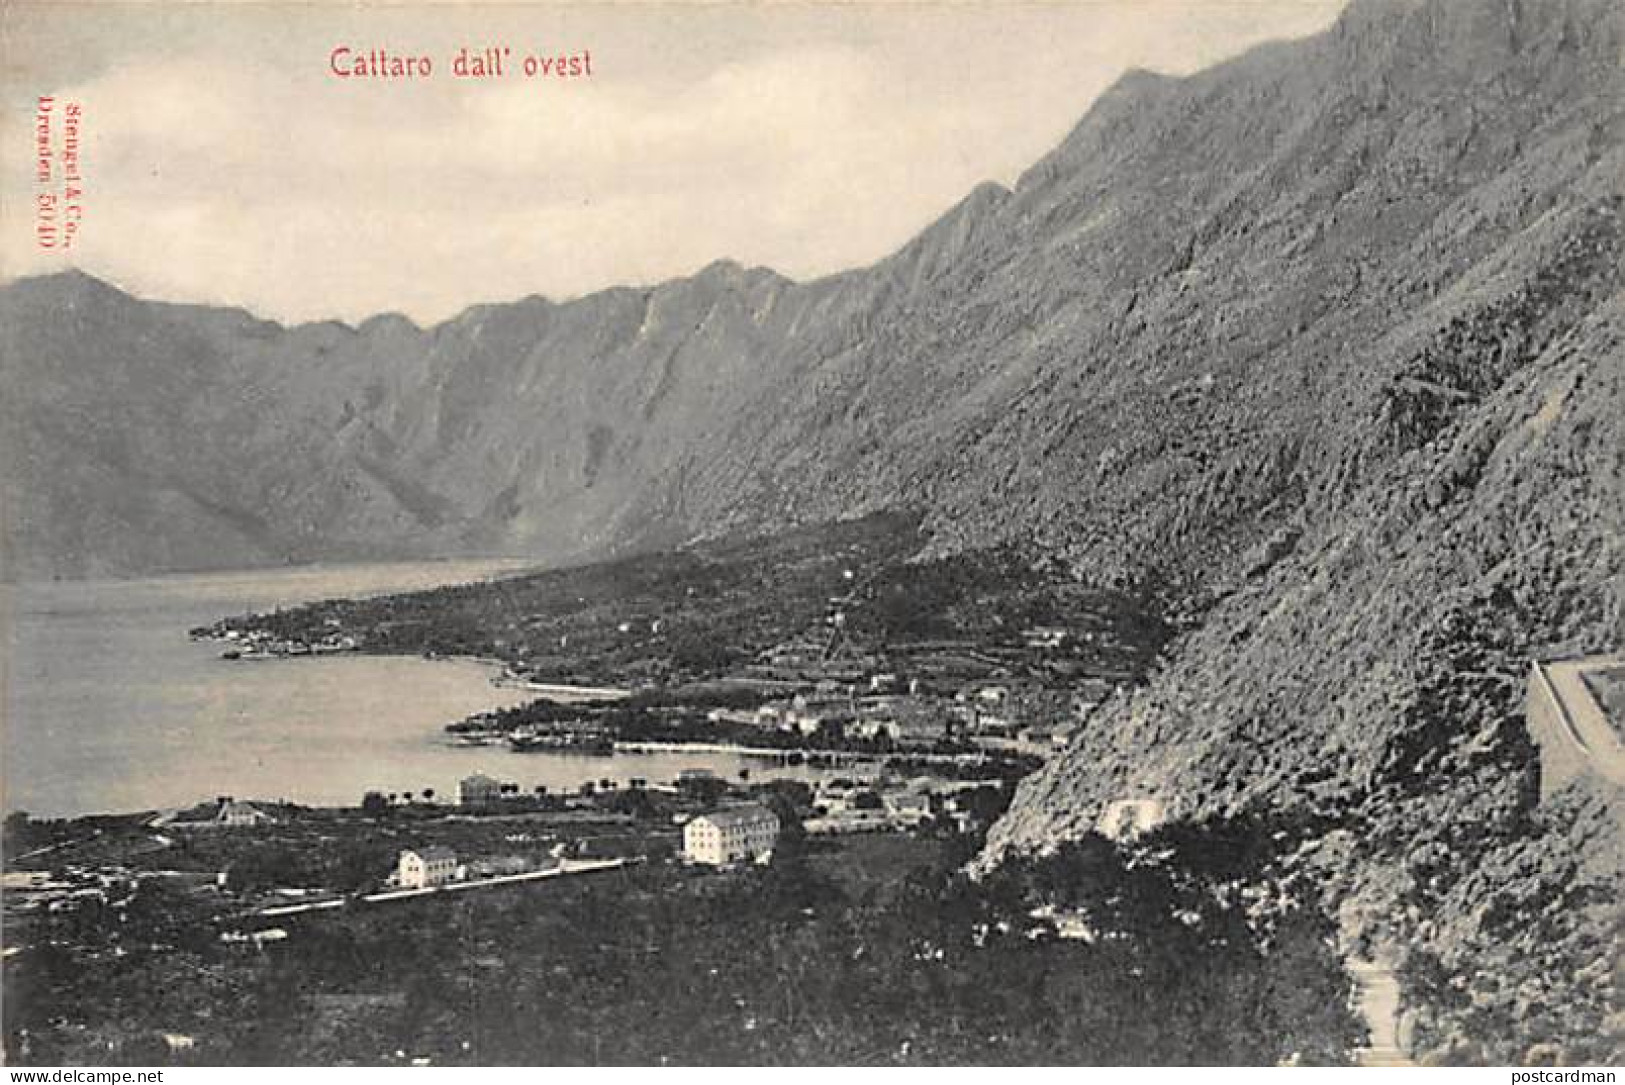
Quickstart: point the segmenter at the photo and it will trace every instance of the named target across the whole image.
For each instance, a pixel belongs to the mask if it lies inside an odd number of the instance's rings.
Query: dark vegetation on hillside
[[[312,643],[348,634],[367,652],[478,656],[503,660],[519,673],[543,681],[634,684],[677,683],[748,671],[766,650],[799,637],[861,671],[907,666],[908,653],[938,641],[995,651],[1023,670],[1035,663],[1023,645],[1022,632],[1033,625],[1063,625],[1075,636],[1076,647],[1046,657],[1036,672],[1057,679],[1080,672],[1141,674],[1170,633],[1137,599],[1123,593],[1089,589],[1058,565],[1013,548],[927,559],[917,516],[877,514],[763,537],[726,541],[565,569],[376,599],[336,600],[225,621],[193,633],[262,632],[285,642]],[[830,619],[838,613],[844,625],[838,642]]]
[[[627,869],[595,881],[306,917],[288,940],[257,954],[224,948],[184,897],[147,885],[124,923],[103,929],[87,914],[72,940],[94,951],[125,944],[129,953],[79,964],[68,949],[46,945],[6,971],[8,1045],[15,1060],[26,1028],[28,1064],[161,1063],[175,1057],[203,1063],[524,1064],[1271,1064],[1285,1059],[1338,1064],[1362,1036],[1328,920],[1255,860],[1273,846],[1268,825],[1238,823],[1187,829],[1181,838],[1122,849],[1093,836],[1048,857],[1024,859],[979,884],[954,871],[956,855],[894,839],[854,840],[829,853],[787,843],[767,870],[695,877],[661,865]],[[1084,906],[1092,940],[1063,940],[1035,908]],[[160,1037],[166,1030],[196,1037],[195,1049],[172,1057]],[[88,1016],[98,1024],[89,1032],[54,1025]]]

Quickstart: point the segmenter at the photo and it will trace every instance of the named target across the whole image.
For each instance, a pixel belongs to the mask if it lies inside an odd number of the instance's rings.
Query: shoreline
[[[452,557],[432,558],[400,558],[316,561],[258,566],[155,571],[140,573],[85,576],[33,576],[0,578],[0,590],[32,591],[62,589],[95,589],[107,587],[137,585],[148,582],[161,586],[188,582],[228,584],[239,580],[256,581],[281,575],[314,578],[366,570],[394,571],[433,568],[435,572],[469,573],[468,577],[418,586],[363,588],[357,598],[399,594],[504,578],[516,574],[551,571],[557,567],[543,564],[539,560],[521,557]]]
[[[497,688],[537,694],[539,698],[568,703],[623,700],[632,697],[635,691],[621,687],[533,682],[511,675],[509,662],[495,657],[458,654],[439,655],[404,652],[372,652],[363,647],[328,647],[313,645],[302,651],[253,651],[233,657],[219,656],[221,662],[247,663],[295,661],[336,656],[410,660],[428,663],[471,664],[492,672],[489,681]],[[230,648],[238,643],[221,636],[209,635],[191,638],[197,642]]]
[[[732,755],[755,758],[788,761],[790,757],[799,755],[805,764],[814,758],[883,763],[890,759],[917,760],[936,763],[980,764],[997,759],[997,753],[981,752],[947,753],[908,750],[864,751],[792,747],[781,748],[744,746],[733,744],[709,742],[685,742],[649,740],[616,740],[613,745],[615,753],[647,754],[688,752]]]
[[[492,672],[489,681],[497,688],[536,694],[539,698],[565,703],[624,700],[633,696],[635,691],[621,687],[559,683],[534,682],[516,677],[509,670],[509,662],[500,658],[474,655],[428,655],[405,652],[372,652],[363,647],[324,647],[312,645],[305,651],[256,652],[232,658],[221,655],[222,662],[243,663],[288,661],[339,656],[404,659],[432,663],[473,664]],[[233,645],[238,642],[214,635],[194,639],[214,645]]]
[[[566,703],[625,700],[633,696],[633,690],[615,687],[576,685],[553,683],[538,683],[512,677],[507,673],[505,664],[493,664],[501,667],[503,672],[492,679],[493,684],[500,688],[537,693],[541,698]],[[473,657],[454,657],[472,659],[484,663],[493,662]]]
[[[649,740],[616,740],[613,745],[615,753],[647,754],[662,753],[698,753],[723,754],[763,759],[786,760],[793,755],[799,755],[804,759],[814,756],[823,757],[841,757],[853,760],[876,760],[886,755],[877,754],[864,751],[849,751],[793,748],[751,747],[725,743],[703,742],[673,742]]]

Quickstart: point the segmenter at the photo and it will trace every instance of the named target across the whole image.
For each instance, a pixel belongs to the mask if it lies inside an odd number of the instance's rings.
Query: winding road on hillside
[[[1397,979],[1391,967],[1376,961],[1350,958],[1347,967],[1357,984],[1359,993],[1358,1008],[1370,1031],[1370,1043],[1356,1052],[1356,1063],[1361,1066],[1405,1066],[1416,1065],[1404,1052],[1399,1035],[1399,1009],[1400,991]]]
[[[1609,656],[1557,661],[1540,665],[1536,670],[1549,684],[1561,710],[1558,715],[1566,738],[1586,759],[1596,773],[1616,785],[1625,786],[1625,747],[1621,744],[1619,731],[1611,724],[1593,691],[1586,684],[1586,674],[1625,667],[1625,655],[1617,653]]]

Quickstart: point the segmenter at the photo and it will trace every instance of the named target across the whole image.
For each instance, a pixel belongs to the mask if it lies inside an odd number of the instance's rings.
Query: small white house
[[[222,799],[214,820],[218,824],[227,828],[261,826],[275,823],[275,819],[249,803],[238,801],[228,797]]]
[[[744,861],[764,862],[770,857],[780,829],[779,818],[769,809],[756,803],[714,811],[691,819],[684,827],[684,852],[689,861],[718,865]]]
[[[1160,800],[1141,798],[1114,800],[1108,804],[1098,820],[1096,828],[1099,833],[1115,841],[1130,840],[1154,829],[1166,820],[1164,805]]]
[[[51,873],[42,871],[19,871],[15,872],[6,872],[0,876],[0,891],[10,892],[43,890],[50,887],[52,880]]]
[[[886,793],[883,797],[884,809],[893,823],[914,828],[929,819],[932,814],[930,796],[913,790]]]
[[[398,858],[397,881],[403,888],[425,888],[444,884],[456,879],[458,867],[455,853],[446,847],[431,846],[425,848],[403,850]]]

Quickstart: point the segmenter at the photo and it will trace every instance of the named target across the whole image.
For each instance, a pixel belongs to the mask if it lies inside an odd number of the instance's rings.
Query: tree
[[[685,776],[678,780],[679,790],[688,797],[705,804],[715,803],[727,790],[727,782],[715,776]]]
[[[610,799],[610,809],[615,812],[627,814],[637,818],[645,818],[655,814],[653,802],[648,793],[641,790],[627,790],[615,793]]]
[[[1259,986],[1264,993],[1252,1010],[1260,1019],[1260,1042],[1279,1045],[1278,1057],[1296,1056],[1303,1062],[1320,1065],[1347,1064],[1349,1051],[1365,1039],[1366,1026],[1351,1009],[1353,984],[1336,948],[1336,928],[1331,919],[1318,909],[1298,908],[1287,914],[1278,925],[1262,965],[1263,981]]]
[[[436,793],[435,789],[431,788],[423,789],[422,795],[423,799],[426,803],[432,803]]]
[[[812,787],[806,781],[784,778],[771,780],[757,786],[756,791],[765,797],[777,812],[786,809],[794,813],[810,810],[813,804],[814,794]],[[781,819],[785,815],[781,812]]]
[[[673,666],[683,671],[700,672],[713,672],[725,670],[741,658],[741,654],[719,636],[712,636],[700,631],[687,630],[673,633],[671,639],[671,660]]]
[[[775,863],[783,855],[803,853],[806,834],[802,819],[803,813],[811,810],[812,800],[810,787],[801,781],[782,780],[772,782],[758,789],[757,796],[779,818],[780,832],[775,849]]]
[[[303,863],[301,857],[291,849],[281,845],[271,844],[251,847],[240,854],[227,869],[227,886],[239,892],[281,886],[299,885],[310,880],[310,872]]]
[[[837,749],[843,748],[846,741],[844,724],[836,720],[824,719],[818,722],[812,743],[815,747]]]
[[[335,888],[343,892],[356,892],[376,885],[392,865],[393,857],[392,850],[380,844],[365,845],[344,843],[339,845],[326,864],[325,879]]]
[[[24,845],[23,841],[27,839],[31,823],[29,814],[24,811],[17,811],[5,817],[3,827],[3,836],[0,836],[0,848],[6,855],[15,856]]]
[[[367,791],[363,797],[361,804],[362,811],[369,817],[380,817],[388,813],[389,801],[382,792],[372,791]]]

